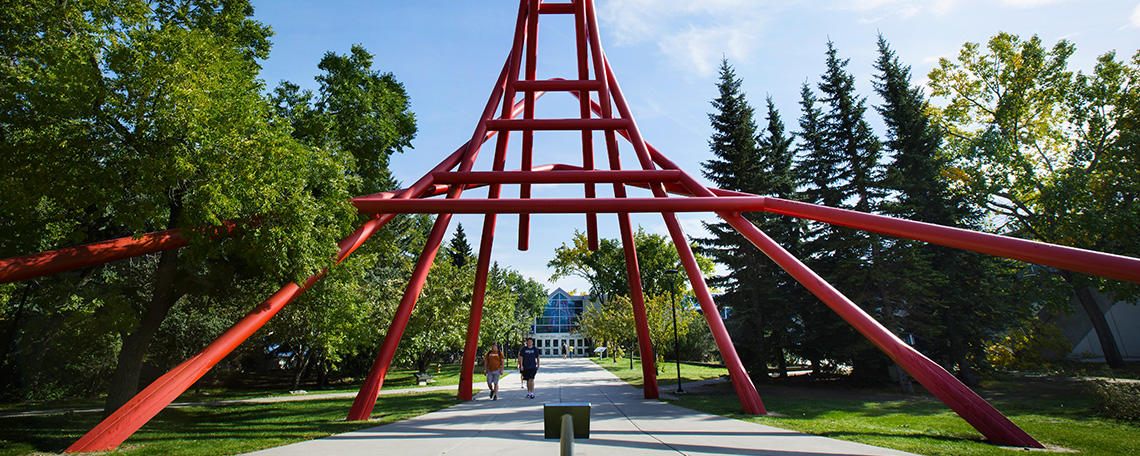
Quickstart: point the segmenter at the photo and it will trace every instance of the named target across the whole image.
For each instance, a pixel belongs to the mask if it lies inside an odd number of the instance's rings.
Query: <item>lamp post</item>
[[[677,269],[670,269],[664,272],[670,277],[671,309],[672,313],[674,338],[674,354],[677,373],[677,394],[683,394],[684,390],[682,389],[680,368],[679,363],[679,348],[677,326],[675,290],[675,278],[678,273]]]

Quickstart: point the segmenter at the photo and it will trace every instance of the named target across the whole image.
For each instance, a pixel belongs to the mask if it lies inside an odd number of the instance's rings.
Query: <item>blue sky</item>
[[[851,0],[847,1],[743,0],[597,0],[601,40],[645,138],[691,173],[698,176],[701,162],[710,158],[708,150],[710,100],[715,97],[716,69],[723,55],[735,66],[752,105],[761,108],[765,96],[772,96],[788,127],[794,129],[800,84],[817,82],[823,69],[826,41],[833,40],[871,106],[879,102],[871,90],[876,35],[882,33],[921,83],[940,57],[954,57],[965,41],[983,42],[1000,31],[1041,37],[1048,46],[1063,38],[1077,44],[1071,68],[1087,71],[1097,56],[1112,49],[1129,58],[1140,48],[1140,3],[1135,1],[1061,0]],[[263,63],[262,77],[271,88],[284,79],[315,90],[316,65],[325,52],[346,53],[352,44],[362,44],[375,55],[375,70],[394,73],[409,92],[419,129],[413,149],[392,158],[392,170],[403,183],[411,183],[470,138],[509,50],[518,3],[510,0],[408,2],[404,1],[274,1],[254,1],[257,18],[275,30],[271,57]],[[499,216],[493,259],[544,282],[550,276],[546,263],[557,246],[569,240],[575,229],[585,230],[581,215],[533,215],[530,251],[517,251],[517,216]],[[575,78],[572,23],[568,16],[543,16],[539,33],[539,78]],[[535,163],[581,163],[578,133],[540,133],[536,139]],[[538,102],[538,117],[577,117],[577,104],[567,94],[550,94]],[[535,189],[535,197],[580,197],[581,187],[547,185]],[[678,214],[689,236],[703,236],[702,220],[711,220],[708,214]],[[460,221],[477,249],[483,216],[456,216],[452,225]],[[665,233],[660,215],[633,215],[634,223],[653,233]],[[618,238],[615,215],[600,215],[600,230],[603,237]],[[585,291],[589,286],[581,279],[567,278],[548,285]],[[488,170],[492,148],[485,148],[475,170]],[[636,165],[630,148],[623,146],[623,166]],[[517,149],[511,149],[507,168],[518,167]],[[503,197],[517,197],[517,189],[507,187]],[[605,156],[604,148],[595,148],[596,161]],[[468,197],[485,197],[485,191],[470,191]],[[874,125],[881,126],[876,114],[869,111]]]

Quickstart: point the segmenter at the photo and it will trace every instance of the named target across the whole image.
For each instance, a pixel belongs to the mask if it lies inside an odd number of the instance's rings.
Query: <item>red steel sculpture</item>
[[[348,414],[349,421],[369,419],[384,378],[437,253],[453,213],[485,213],[458,395],[463,400],[471,400],[473,372],[496,218],[501,213],[519,214],[519,249],[527,250],[530,213],[585,213],[588,243],[591,250],[598,247],[597,220],[598,213],[617,213],[629,280],[632,309],[642,357],[646,399],[658,397],[654,361],[629,213],[639,212],[661,213],[727,368],[744,412],[765,415],[765,407],[739,359],[674,213],[707,210],[719,215],[994,444],[1041,448],[1040,444],[940,366],[905,343],[740,215],[746,211],[765,211],[1140,283],[1140,259],[822,206],[705,187],[644,140],[601,47],[593,0],[574,0],[559,3],[521,0],[511,50],[470,140],[407,189],[353,198],[352,203],[370,219],[340,243],[339,263],[398,213],[438,214],[370,373]],[[302,285],[288,283],[196,355],[160,377],[67,449],[68,453],[105,450],[117,447],[284,307],[323,276],[325,272],[309,277]],[[184,246],[186,242],[176,229],[0,260],[0,284]],[[536,80],[538,20],[542,14],[573,15],[578,73],[575,79]],[[549,130],[581,131],[582,165],[533,165],[532,153],[534,132]],[[546,92],[568,92],[579,100],[578,118],[536,119],[535,103]],[[584,188],[584,199],[531,199],[531,184],[580,183]],[[522,131],[521,169],[505,172],[507,142],[512,131]],[[472,171],[480,146],[497,135],[491,171]],[[640,170],[622,170],[617,135],[624,137],[634,149]],[[609,170],[594,169],[593,132],[603,133]],[[460,199],[464,189],[489,186],[487,199]],[[653,198],[627,198],[626,185],[651,190]],[[216,238],[240,231],[233,222],[208,231]],[[519,199],[500,199],[502,185],[519,185]],[[595,184],[613,184],[614,198],[596,198]]]

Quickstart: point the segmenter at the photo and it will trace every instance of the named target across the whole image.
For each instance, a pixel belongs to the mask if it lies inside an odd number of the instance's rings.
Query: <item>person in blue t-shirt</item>
[[[535,338],[527,338],[525,342],[525,347],[520,350],[518,357],[518,364],[522,377],[526,382],[528,393],[526,398],[534,398],[534,379],[539,366],[539,350],[534,347]]]

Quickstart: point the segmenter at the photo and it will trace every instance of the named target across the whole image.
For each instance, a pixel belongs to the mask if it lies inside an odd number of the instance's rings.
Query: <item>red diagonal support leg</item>
[[[437,218],[423,250],[414,269],[408,285],[386,334],[379,353],[349,412],[347,421],[369,420],[388,368],[394,355],[437,253],[451,218],[451,214],[439,214]]]
[[[118,446],[181,394],[277,313],[283,307],[325,275],[323,271],[308,278],[303,287],[292,283],[286,285],[240,320],[199,353],[168,372],[153,382],[70,446],[65,452],[84,452],[109,450]],[[392,219],[392,215],[384,215],[368,221],[341,242],[337,262],[341,261],[364,242],[369,236]]]
[[[691,282],[696,296],[729,373],[743,410],[751,414],[766,414],[766,410],[753,383],[745,370],[712,298],[687,240],[674,213],[664,212],[662,216]],[[615,103],[623,117],[630,121],[628,132],[631,141],[644,169],[652,170],[653,166],[646,146],[616,83],[616,78],[611,77]],[[667,197],[661,185],[655,184],[650,187],[657,198]]]
[[[458,389],[458,399],[463,400],[472,400],[472,389],[474,364],[477,353],[480,327],[486,290],[486,286],[496,218],[496,214],[489,214],[485,216],[477,266],[465,346],[461,369],[460,383]]]
[[[745,413],[764,415],[766,410],[732,343],[731,339],[708,289],[687,239],[681,230],[674,213],[663,213],[667,227],[678,252],[708,325],[727,368],[742,407]]]
[[[773,241],[761,231],[737,213],[719,215],[736,229],[846,321],[908,372],[928,390],[994,443],[1014,446],[1044,448],[1041,444],[1017,426],[943,368],[898,338],[797,259]]]
[[[487,279],[497,214],[486,214],[484,221],[471,306],[457,397],[462,400],[471,400],[474,365],[478,348],[479,333],[485,296]],[[513,107],[516,93],[514,87],[517,78],[521,56],[522,43],[525,31],[516,29],[507,82],[505,89],[502,115],[507,118],[512,114],[507,107]],[[509,131],[504,131],[497,139],[494,160],[492,166],[494,171],[502,171],[505,166],[505,159],[509,138]],[[491,184],[488,190],[488,198],[492,199],[499,198],[501,191],[501,184]]]
[[[438,216],[416,266],[374,363],[351,408],[347,420],[351,421],[368,420],[374,407],[386,373],[437,253],[452,215],[445,213]],[[504,112],[513,105],[504,99],[504,94],[508,89],[511,71],[517,72],[520,49],[518,36],[524,22],[526,10],[521,4],[517,21],[515,44],[503,67],[465,152],[459,168],[459,172],[469,172],[477,158],[480,147],[487,138],[487,121],[491,119],[497,106],[503,101]],[[462,193],[464,185],[455,185],[448,193],[448,198],[458,198]]]
[[[642,362],[644,392],[644,397],[650,399],[659,397],[658,390],[656,362],[646,316],[644,297],[630,219],[628,213],[618,213],[619,226],[626,264],[632,309]],[[592,0],[584,0],[584,19],[592,58],[594,63],[595,77],[600,82],[599,99],[602,111],[600,117],[604,119],[613,119],[610,98],[604,64],[604,55],[600,45],[596,17]],[[620,170],[621,166],[618,146],[614,130],[606,130],[604,134],[611,170]],[[614,198],[626,198],[626,192],[623,183],[614,183]]]
[[[585,0],[574,0],[576,49],[578,66],[578,80],[587,80],[589,75],[587,30],[585,12]],[[587,170],[594,170],[593,143],[593,131],[583,130],[581,134],[583,161],[582,167]],[[586,223],[587,245],[589,250],[594,251],[599,248],[596,213],[586,213]],[[577,94],[580,104],[580,117],[584,119],[591,118],[589,91],[582,91]],[[594,183],[586,183],[584,189],[585,197],[589,199],[596,196]]]
[[[631,225],[628,213],[619,213],[619,228],[621,236],[628,278],[631,301],[642,364],[644,388],[643,389],[644,397],[648,399],[659,398],[655,355],[648,326],[636,249],[633,237]]]
[[[529,81],[535,81],[537,73],[537,37],[540,0],[528,0],[527,20],[525,29],[526,53],[525,79]],[[522,171],[531,171],[534,130],[525,130],[522,132],[521,165]],[[524,251],[529,249],[529,214],[522,212],[519,216],[518,249]],[[524,119],[535,119],[535,100],[533,92],[529,91],[524,94]],[[531,195],[531,189],[529,184],[521,184],[520,189],[520,199],[528,199]],[[523,27],[516,27],[517,30]]]

